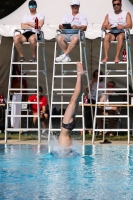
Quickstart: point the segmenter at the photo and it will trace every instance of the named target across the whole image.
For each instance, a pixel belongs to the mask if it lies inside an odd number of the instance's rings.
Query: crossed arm
[[[21,23],[21,29],[31,28],[35,28],[35,23],[31,22],[26,22],[28,23]],[[44,24],[44,20],[39,20],[38,25],[38,27],[42,27]]]

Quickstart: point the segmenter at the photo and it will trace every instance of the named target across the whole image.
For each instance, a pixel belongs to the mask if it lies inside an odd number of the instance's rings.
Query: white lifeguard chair
[[[51,91],[51,110],[49,124],[49,132],[48,141],[50,141],[50,137],[51,133],[62,130],[61,129],[61,122],[64,115],[63,110],[69,103],[70,97],[72,96],[75,86],[75,80],[71,88],[68,88],[68,83],[67,81],[71,82],[77,77],[76,72],[77,72],[75,66],[77,62],[58,62],[58,64],[55,60],[57,56],[57,41],[55,41],[54,55],[53,70],[52,88]],[[82,33],[83,39],[81,40],[80,38],[79,42],[79,57],[78,62],[79,60],[82,64],[84,60],[84,62],[85,78],[87,82],[87,84],[89,88],[89,94],[90,92],[89,80],[88,71],[88,66],[86,54],[86,43],[85,36],[84,32],[78,29],[66,29],[62,30],[57,30],[56,32],[56,36],[61,33],[66,34],[79,34],[79,39]],[[81,114],[77,114],[76,117],[81,119],[82,123],[81,127],[76,128],[72,131],[83,131],[83,144],[85,141],[85,132],[84,117],[84,113],[83,94],[82,97],[80,104],[82,107]],[[53,115],[52,111],[55,105],[60,105],[61,111],[61,113],[57,115]],[[55,127],[55,124],[53,127],[52,119],[54,118],[60,118],[60,122],[59,127]],[[57,74],[57,68],[60,69],[60,74]],[[60,85],[58,87],[57,81],[60,81]],[[57,95],[60,99],[59,101],[57,97]],[[62,51],[61,54],[63,53]]]
[[[131,51],[131,46],[130,33],[129,29],[124,29],[125,33],[125,47],[127,55],[127,61],[125,62],[122,61],[118,63],[112,62],[113,61],[104,63],[101,62],[103,53],[102,50],[103,50],[103,46],[104,34],[106,34],[106,30],[102,30],[101,39],[100,53],[99,62],[99,66],[98,77],[104,77],[105,79],[105,87],[107,84],[107,78],[122,78],[123,82],[125,79],[126,85],[126,87],[122,88],[113,88],[113,91],[117,92],[119,91],[118,95],[125,95],[127,100],[125,102],[124,100],[119,102],[118,101],[110,102],[111,106],[124,107],[127,109],[126,114],[122,115],[121,113],[118,115],[109,115],[109,116],[105,114],[103,115],[97,115],[97,109],[99,104],[104,107],[104,114],[105,112],[105,106],[109,106],[109,102],[99,102],[98,99],[98,95],[100,91],[104,90],[104,94],[106,95],[107,94],[107,90],[112,90],[111,88],[107,88],[107,87],[100,89],[99,86],[99,81],[97,85],[96,104],[95,114],[94,118],[93,131],[92,143],[94,143],[95,137],[95,133],[98,131],[103,131],[103,141],[107,131],[111,131],[113,132],[117,130],[115,129],[105,128],[105,119],[108,118],[123,118],[127,119],[127,128],[118,128],[117,131],[126,131],[128,134],[128,145],[130,142],[130,127],[129,108],[129,75],[131,79],[131,86],[133,90],[133,85],[132,76],[133,78],[132,70]],[[103,129],[100,129],[96,127],[96,119],[98,118],[103,118]],[[105,70],[105,75],[100,75],[102,65]],[[117,41],[112,41],[111,44],[117,44]],[[111,64],[112,66],[116,66],[112,69],[110,68]],[[120,66],[124,67],[121,69],[119,69]]]
[[[7,143],[8,136],[8,132],[12,133],[13,132],[19,132],[19,140],[20,138],[20,134],[24,131],[37,131],[38,133],[38,141],[40,144],[41,140],[41,132],[42,128],[40,126],[40,115],[39,96],[39,82],[40,72],[44,75],[45,81],[46,93],[49,104],[49,94],[48,85],[47,74],[46,65],[45,50],[45,46],[44,33],[40,30],[39,30],[38,29],[36,33],[37,49],[37,62],[16,62],[15,59],[15,50],[14,41],[13,44],[12,49],[11,60],[9,76],[8,92],[7,99],[6,122],[5,120],[5,143]],[[29,101],[23,102],[21,100],[22,94],[30,95],[37,94],[37,100],[36,105],[37,103],[38,112],[36,116],[34,115],[34,117],[38,118],[37,122],[38,124],[37,128],[27,128],[29,127],[23,128],[21,126],[21,119],[22,117],[26,117],[28,121],[28,119],[33,116],[33,115],[29,115],[28,109],[26,107],[27,113],[27,115],[22,115],[21,111],[20,114],[11,113],[10,110],[10,105],[11,107],[15,104],[16,105],[21,105],[27,104],[25,105],[33,104],[33,102],[27,102]],[[23,88],[22,85],[22,79],[23,77],[34,80],[36,85],[30,88]],[[13,128],[9,127],[9,120],[11,117],[16,118],[14,117],[19,118],[19,124],[20,124],[19,128]],[[11,79],[14,77],[19,77],[20,79],[20,88],[12,88],[11,83]],[[13,64],[17,64],[21,66],[21,71],[20,75],[12,75]],[[13,90],[18,96],[19,93],[20,97],[18,101],[16,97],[16,99],[14,102],[10,101],[10,97]],[[14,31],[14,34],[13,39],[16,34],[20,34],[24,32],[24,30],[28,30],[26,29],[18,29]],[[43,69],[40,69],[40,62],[39,64],[40,59],[40,55],[42,55],[43,61]],[[25,45],[29,45],[29,41],[22,44]],[[23,70],[29,75],[23,75],[23,71]],[[37,35],[38,32],[39,31],[39,37]],[[22,67],[25,66],[25,68]]]

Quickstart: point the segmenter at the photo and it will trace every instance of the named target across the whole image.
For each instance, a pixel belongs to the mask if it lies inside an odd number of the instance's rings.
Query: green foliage
[[[130,1],[133,5],[133,0],[129,0]]]
[[[0,19],[1,19],[5,17],[14,11],[22,5],[26,0],[1,0],[0,3]]]

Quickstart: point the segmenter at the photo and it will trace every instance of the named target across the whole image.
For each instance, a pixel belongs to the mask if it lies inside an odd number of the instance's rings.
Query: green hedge
[[[1,19],[8,15],[14,11],[23,4],[26,0],[0,0],[0,19]]]

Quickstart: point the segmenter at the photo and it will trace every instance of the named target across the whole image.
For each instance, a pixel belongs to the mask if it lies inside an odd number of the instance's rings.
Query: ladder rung
[[[113,88],[113,91],[123,91],[123,90],[127,91],[127,88]],[[98,91],[108,90],[109,92],[109,90],[112,91],[112,88],[98,88]]]
[[[10,75],[10,77],[26,77],[24,78],[28,77],[35,78],[36,77],[37,79],[37,75]]]
[[[113,62],[105,62],[107,63],[100,62],[100,64],[127,64],[127,62],[121,62],[117,63]]]
[[[57,104],[58,106],[58,104],[60,105],[63,104],[61,105],[65,104],[69,104],[69,102],[52,102],[52,104]]]
[[[78,77],[76,75],[55,75],[54,78],[71,78]]]
[[[113,69],[109,70],[111,69],[107,70],[104,71],[108,72],[127,72],[127,70],[112,70]],[[132,71],[130,70],[128,70],[128,71]]]
[[[38,118],[38,115],[17,115],[9,114],[11,115],[7,115],[7,117],[33,117],[33,116]]]
[[[37,65],[37,62],[11,62],[11,64],[17,64],[22,65],[20,64],[24,65],[22,64],[33,65]]]
[[[95,131],[107,131],[105,132],[112,131],[116,131],[114,132],[119,131],[128,131],[130,129],[92,129]]]
[[[23,130],[32,131],[38,131],[38,128],[8,128],[5,130],[10,131],[25,131]],[[43,130],[41,127],[40,130]]]
[[[54,64],[58,65],[62,65],[60,64],[65,65],[63,64],[68,65],[72,65],[70,64],[74,65],[72,64],[77,64],[77,62],[57,62],[59,63],[55,62]]]
[[[119,104],[117,105],[122,104],[128,104],[128,102],[124,102],[126,101],[122,102],[97,102],[98,106],[99,104],[106,105],[107,104],[110,108],[111,104]]]
[[[113,119],[118,118],[128,118],[130,116],[126,115],[97,115],[94,117],[99,118],[115,118]]]
[[[76,128],[71,131],[83,131],[83,128]],[[56,128],[54,129],[50,129],[50,131],[61,131],[61,129]]]
[[[55,88],[57,89],[53,89],[53,91],[74,91],[76,89],[72,89],[68,88],[69,89],[61,88]]]
[[[54,117],[60,118],[65,116],[63,115],[51,115],[51,118],[56,118]],[[79,118],[84,116],[83,115],[76,115],[75,118]]]
[[[113,96],[117,97],[121,95],[129,95],[131,93],[113,93],[113,95],[108,95],[110,96],[112,96],[115,97]],[[100,93],[103,94],[110,94],[108,93]]]
[[[127,77],[127,75],[99,75],[99,77]]]
[[[61,96],[66,95],[72,95],[74,93],[53,93],[56,95],[63,95]]]
[[[59,105],[63,104],[61,105],[66,104],[68,105],[70,102],[52,102],[52,104],[58,104],[56,105],[61,104]],[[81,102],[79,102],[79,105],[83,103]]]
[[[30,89],[32,88],[28,89],[30,88],[10,88],[9,91],[37,91],[37,89],[36,88]]]

